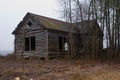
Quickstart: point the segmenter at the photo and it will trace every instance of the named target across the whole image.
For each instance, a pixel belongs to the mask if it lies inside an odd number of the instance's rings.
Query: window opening
[[[29,49],[29,38],[25,38],[25,50],[28,51]]]
[[[59,50],[63,50],[62,38],[63,37],[59,37]]]
[[[61,37],[57,38],[59,39],[59,50],[66,50],[67,52],[68,48],[68,45],[65,37]]]
[[[31,37],[31,50],[35,50],[35,37]]]
[[[28,26],[32,26],[32,24],[29,20],[27,24]]]
[[[29,37],[25,38],[25,51],[34,50],[35,50],[35,37]]]

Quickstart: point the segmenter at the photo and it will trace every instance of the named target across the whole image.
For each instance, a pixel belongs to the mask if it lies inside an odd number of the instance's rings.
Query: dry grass
[[[112,65],[105,64],[99,63],[84,63],[78,60],[47,60],[49,61],[41,60],[22,60],[0,59],[0,76],[0,80],[14,80],[14,78],[19,77],[20,79],[21,80],[53,80],[120,80],[120,64]]]

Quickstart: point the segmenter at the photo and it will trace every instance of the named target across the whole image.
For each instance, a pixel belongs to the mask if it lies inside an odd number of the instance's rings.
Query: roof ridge
[[[66,22],[65,21],[53,18],[40,15],[29,12],[28,13],[28,14],[32,15],[35,16],[33,15],[40,17],[52,20],[57,21],[64,23],[68,23]]]

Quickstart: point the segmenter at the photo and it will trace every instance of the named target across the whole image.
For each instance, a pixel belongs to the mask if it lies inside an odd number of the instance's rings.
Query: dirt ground
[[[120,64],[114,64],[93,63],[89,63],[89,64],[85,62],[81,62],[80,60],[60,60],[62,59],[55,60],[57,59],[49,60],[20,60],[0,59],[0,80],[15,80],[15,78],[20,78],[20,80],[120,80]]]

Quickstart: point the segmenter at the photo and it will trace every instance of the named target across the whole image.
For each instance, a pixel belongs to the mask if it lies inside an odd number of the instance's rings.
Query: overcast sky
[[[59,0],[0,0],[0,50],[13,50],[14,48],[14,36],[11,34],[14,29],[15,29],[18,24],[23,18],[26,14],[28,12],[30,12],[41,15],[54,18],[59,18],[60,14],[59,16],[58,1]]]

